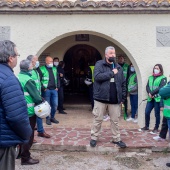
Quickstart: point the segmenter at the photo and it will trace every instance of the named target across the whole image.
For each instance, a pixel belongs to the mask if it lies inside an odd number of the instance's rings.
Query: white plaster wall
[[[145,88],[148,76],[151,74],[152,70],[154,64],[159,63],[163,65],[166,77],[170,74],[169,67],[170,47],[156,47],[156,26],[170,26],[170,15],[162,14],[151,15],[147,14],[140,14],[136,15],[128,14],[125,15],[121,14],[95,15],[0,15],[0,26],[11,26],[11,40],[17,44],[19,50],[22,57],[20,59],[24,58],[30,54],[36,54],[40,55],[48,46],[61,39],[68,36],[75,34],[82,33],[93,34],[107,39],[115,44],[121,48],[128,56],[135,66],[138,75],[139,83],[139,102],[146,97],[146,93]],[[144,119],[144,113],[145,103],[141,103],[143,104],[139,108],[139,125],[143,127]],[[18,72],[19,68],[17,67],[14,71]]]

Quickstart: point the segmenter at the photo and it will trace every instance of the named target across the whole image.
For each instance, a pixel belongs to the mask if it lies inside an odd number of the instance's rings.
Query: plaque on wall
[[[165,27],[162,26],[160,27],[156,27],[156,33],[157,43],[157,47],[170,47],[170,26],[163,26]]]
[[[0,26],[0,41],[6,40],[10,40],[10,27],[8,26]]]
[[[89,34],[77,34],[75,38],[76,41],[89,41]]]

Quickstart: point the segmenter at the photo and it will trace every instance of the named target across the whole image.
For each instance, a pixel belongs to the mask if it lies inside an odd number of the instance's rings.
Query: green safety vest
[[[30,117],[34,115],[35,114],[34,109],[34,107],[35,103],[34,103],[32,98],[29,94],[27,90],[25,88],[26,83],[31,79],[33,79],[28,75],[19,73],[18,75],[18,79],[19,79],[21,85],[24,92],[24,96],[27,103],[27,109],[29,118]]]
[[[49,80],[49,73],[47,69],[46,70],[46,66],[41,66],[40,69],[42,73],[43,77],[42,75],[42,80],[41,81],[44,87],[47,88]],[[56,67],[52,67],[52,70],[54,75],[56,87],[57,87],[57,68]]]
[[[164,101],[164,103],[163,116],[167,118],[170,118],[170,98],[167,99],[162,101]]]
[[[136,73],[135,73],[131,75],[128,80],[128,92],[130,92],[133,87],[136,86],[137,83],[135,81]]]
[[[92,76],[92,81],[94,84],[94,66],[89,66],[91,70]]]
[[[152,91],[158,88],[160,84],[162,79],[166,77],[162,75],[162,76],[157,77],[154,81],[154,76],[150,76],[149,79],[149,87],[151,91]],[[160,102],[161,98],[160,96],[156,97],[153,99],[157,102]],[[151,97],[150,99],[149,95],[147,101],[151,101],[152,99]]]
[[[32,76],[31,77],[34,81],[38,90],[40,93],[41,96],[41,86],[39,72],[38,74],[37,70],[33,70],[32,72]]]
[[[125,63],[124,62],[123,68],[122,66],[124,77],[126,78],[127,77],[128,67],[129,65]]]

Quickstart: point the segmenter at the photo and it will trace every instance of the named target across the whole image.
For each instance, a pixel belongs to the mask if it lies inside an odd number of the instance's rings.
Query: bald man
[[[55,119],[55,114],[57,109],[58,103],[58,76],[56,67],[53,66],[53,61],[52,57],[48,56],[47,56],[45,60],[45,65],[40,67],[41,73],[43,74],[40,74],[41,78],[42,91],[42,95],[46,101],[50,104],[51,108],[51,110],[50,117],[47,117],[46,119],[46,123],[47,125],[51,125],[51,122],[58,124],[59,122],[59,121]]]

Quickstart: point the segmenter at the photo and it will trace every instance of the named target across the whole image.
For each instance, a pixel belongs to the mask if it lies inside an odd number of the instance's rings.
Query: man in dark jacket
[[[31,135],[32,131],[29,122],[29,120],[27,112],[27,106],[21,86],[18,80],[15,76],[12,69],[17,65],[17,57],[18,55],[16,47],[14,43],[10,41],[0,41],[0,123],[0,169],[3,170],[13,170],[15,169],[15,165],[16,147],[18,144],[27,143]]]
[[[91,131],[91,138],[90,145],[91,147],[95,147],[97,143],[97,139],[99,135],[101,129],[101,125],[103,120],[103,116],[106,111],[107,106],[108,107],[109,113],[111,120],[111,130],[113,135],[112,138],[112,143],[117,144],[119,147],[124,148],[126,147],[125,143],[122,142],[120,138],[120,134],[119,127],[118,123],[120,114],[120,104],[121,104],[125,101],[126,97],[126,81],[121,66],[116,63],[115,60],[116,57],[115,48],[111,46],[110,46],[106,48],[105,53],[105,59],[98,61],[95,66],[94,73],[94,91],[93,95],[94,99],[94,107],[93,111],[94,117],[93,125]]]

